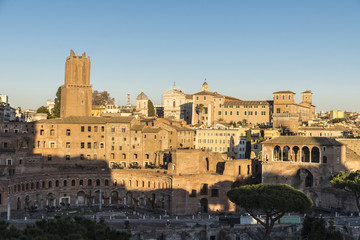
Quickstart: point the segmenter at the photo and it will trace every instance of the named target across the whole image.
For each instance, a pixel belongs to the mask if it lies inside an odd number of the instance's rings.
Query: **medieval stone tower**
[[[61,106],[60,117],[63,118],[71,116],[91,116],[92,102],[92,85],[90,85],[90,57],[86,57],[86,52],[81,56],[76,56],[73,50],[70,50],[70,56],[66,59],[65,68],[65,82],[63,86],[61,86]]]

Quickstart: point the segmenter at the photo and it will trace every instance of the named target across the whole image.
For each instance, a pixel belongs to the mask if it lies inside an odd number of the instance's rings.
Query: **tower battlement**
[[[80,56],[76,56],[75,52],[72,49],[70,52],[70,56],[66,58],[65,67],[65,77],[64,84],[61,88],[61,113],[60,111],[61,118],[72,116],[91,116],[92,96],[92,86],[90,83],[90,66],[91,64],[89,55],[87,58],[85,52]]]

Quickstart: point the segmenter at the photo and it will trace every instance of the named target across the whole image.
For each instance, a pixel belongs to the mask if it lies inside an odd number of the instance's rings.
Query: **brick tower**
[[[61,106],[60,117],[63,118],[71,116],[91,116],[92,102],[92,85],[90,85],[90,57],[86,57],[85,51],[82,56],[76,56],[73,50],[70,50],[70,56],[66,59],[65,68],[65,82],[63,86],[61,86]]]

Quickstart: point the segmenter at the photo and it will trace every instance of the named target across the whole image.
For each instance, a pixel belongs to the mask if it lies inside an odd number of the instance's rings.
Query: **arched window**
[[[309,148],[305,146],[305,147],[302,148],[302,157],[301,161],[304,162],[310,162],[310,153]]]
[[[109,182],[106,178],[104,182],[105,186],[108,186],[109,184]]]
[[[98,178],[96,181],[96,186],[100,186],[100,180]]]
[[[286,146],[284,146],[283,149],[283,161],[289,161],[290,159],[290,147]]]
[[[63,182],[63,186],[67,186],[67,180],[64,180]]]
[[[298,151],[300,150],[299,147],[295,146],[293,148],[293,153],[292,160],[296,162],[298,162],[300,157],[299,156],[300,152]]]
[[[126,154],[124,152],[122,155],[123,160],[124,159],[126,159]]]
[[[92,184],[92,180],[90,179],[88,179],[88,186],[91,186]]]
[[[48,187],[51,188],[52,186],[52,181],[49,181],[48,183]]]
[[[311,151],[311,162],[315,163],[319,163],[320,161],[320,153],[319,148],[315,147],[313,147]]]
[[[59,181],[57,179],[55,184],[57,188],[58,186],[59,188]]]
[[[274,150],[273,159],[275,161],[280,161],[281,159],[281,150],[280,146],[275,146]]]
[[[79,183],[80,186],[83,186],[83,180],[80,180]]]
[[[135,155],[134,153],[134,157],[136,160],[138,155],[136,153]]]
[[[75,186],[75,180],[72,180],[71,185],[74,186]]]

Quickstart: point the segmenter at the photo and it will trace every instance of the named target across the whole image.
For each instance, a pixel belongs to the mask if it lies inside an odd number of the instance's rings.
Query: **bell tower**
[[[85,51],[81,56],[76,56],[73,50],[70,50],[70,56],[66,58],[65,67],[65,81],[63,86],[61,86],[61,96],[60,117],[65,118],[71,116],[91,116],[92,102],[92,86],[90,83],[90,57],[86,57]]]

